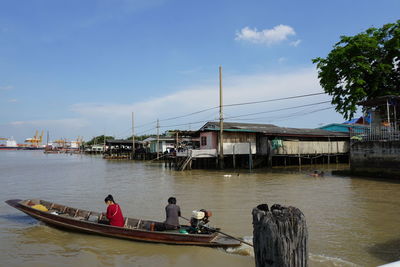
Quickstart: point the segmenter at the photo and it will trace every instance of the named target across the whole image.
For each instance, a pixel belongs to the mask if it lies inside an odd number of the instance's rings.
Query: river
[[[334,165],[282,168],[234,172],[230,170],[221,171],[195,170],[180,172],[166,168],[163,164],[138,161],[108,161],[96,156],[57,154],[46,155],[41,151],[0,151],[0,241],[0,262],[2,266],[189,266],[254,266],[254,259],[250,249],[228,250],[189,246],[178,246],[135,242],[65,231],[49,227],[6,205],[5,200],[15,198],[39,198],[84,209],[102,211],[106,209],[103,199],[110,193],[121,206],[125,216],[158,220],[164,220],[164,210],[168,197],[175,196],[184,216],[189,217],[192,210],[203,208],[212,210],[211,224],[222,228],[224,232],[249,239],[252,235],[251,210],[260,203],[290,205],[298,208],[305,214],[309,232],[310,266],[375,266],[400,259],[400,183],[395,181],[349,177],[331,176],[331,169],[347,167],[342,165]],[[312,177],[308,175],[315,169],[326,171],[324,177]]]

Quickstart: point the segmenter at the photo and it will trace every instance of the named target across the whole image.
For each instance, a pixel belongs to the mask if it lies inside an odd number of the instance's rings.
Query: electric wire
[[[323,108],[314,110],[304,113],[305,112],[301,113],[298,112],[284,115],[280,116],[266,117],[261,117],[242,119],[236,119],[239,121],[246,121],[265,120],[273,120],[296,117],[296,116],[300,116],[307,115],[313,113],[330,109],[332,109],[335,107],[325,107],[327,108]]]
[[[258,112],[245,114],[234,116],[226,117],[223,119],[229,119],[243,117],[254,115],[256,115],[266,113],[281,111],[286,110],[298,108],[312,106],[323,104],[331,102],[332,101],[324,101],[320,102],[308,104],[297,106],[292,107],[284,108],[273,110]]]
[[[245,105],[255,104],[271,102],[276,101],[287,100],[291,99],[300,98],[324,94],[326,93],[314,93],[312,94],[300,95],[296,96],[286,97],[273,99],[267,100],[256,101],[250,102],[246,102],[230,104],[223,105],[223,107],[227,107]]]
[[[308,97],[324,94],[326,93],[313,93],[311,94],[299,95],[287,97],[273,99],[257,101],[249,102],[236,103],[230,104],[222,105],[222,107],[231,107],[236,106],[247,105],[263,103],[278,101]],[[172,117],[161,119],[159,119],[159,122],[167,121],[187,117],[205,112],[210,110],[217,109],[220,107],[218,106],[214,106],[216,107],[212,107],[200,110],[183,115]],[[136,128],[140,128],[157,122],[158,121],[154,121],[136,126]]]

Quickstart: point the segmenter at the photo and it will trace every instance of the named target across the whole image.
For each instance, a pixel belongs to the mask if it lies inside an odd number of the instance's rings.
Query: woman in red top
[[[116,203],[115,202],[112,196],[113,195],[108,195],[105,199],[105,203],[108,205],[107,210],[106,216],[110,222],[110,225],[115,226],[123,227],[124,225],[124,218],[120,206]]]

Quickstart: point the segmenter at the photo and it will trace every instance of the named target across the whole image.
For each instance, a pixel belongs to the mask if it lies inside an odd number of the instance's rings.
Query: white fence
[[[400,139],[400,131],[397,129],[393,127],[379,127],[374,128],[369,128],[353,130],[350,131],[350,138],[352,142],[374,141],[399,141]]]
[[[250,152],[250,143],[224,143],[223,145],[223,149],[224,155],[248,155]],[[179,152],[176,153],[177,157],[186,157],[190,156],[193,158],[198,158],[217,157],[218,153],[217,149],[198,149],[194,150],[186,150]],[[251,143],[251,152],[252,154],[256,154],[256,145],[255,143]]]

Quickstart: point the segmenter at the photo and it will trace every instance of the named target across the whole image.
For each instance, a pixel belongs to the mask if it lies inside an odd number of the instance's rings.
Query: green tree
[[[112,140],[116,139],[112,136],[111,136],[99,135],[101,136],[97,136],[93,138],[89,141],[84,144],[86,145],[103,144],[105,140]]]
[[[317,66],[320,83],[326,93],[332,96],[332,104],[336,106],[335,110],[340,113],[347,119],[351,119],[354,115],[357,109],[357,103],[366,100],[385,95],[400,95],[400,19],[395,23],[387,24],[380,28],[370,28],[363,32],[351,37],[346,36],[342,36],[339,42],[335,44],[332,50],[326,58],[319,57],[312,60]]]
[[[154,136],[152,135],[144,135],[136,136],[135,134],[135,140],[138,141],[142,141],[149,137]],[[128,137],[124,140],[132,140],[132,136]]]

